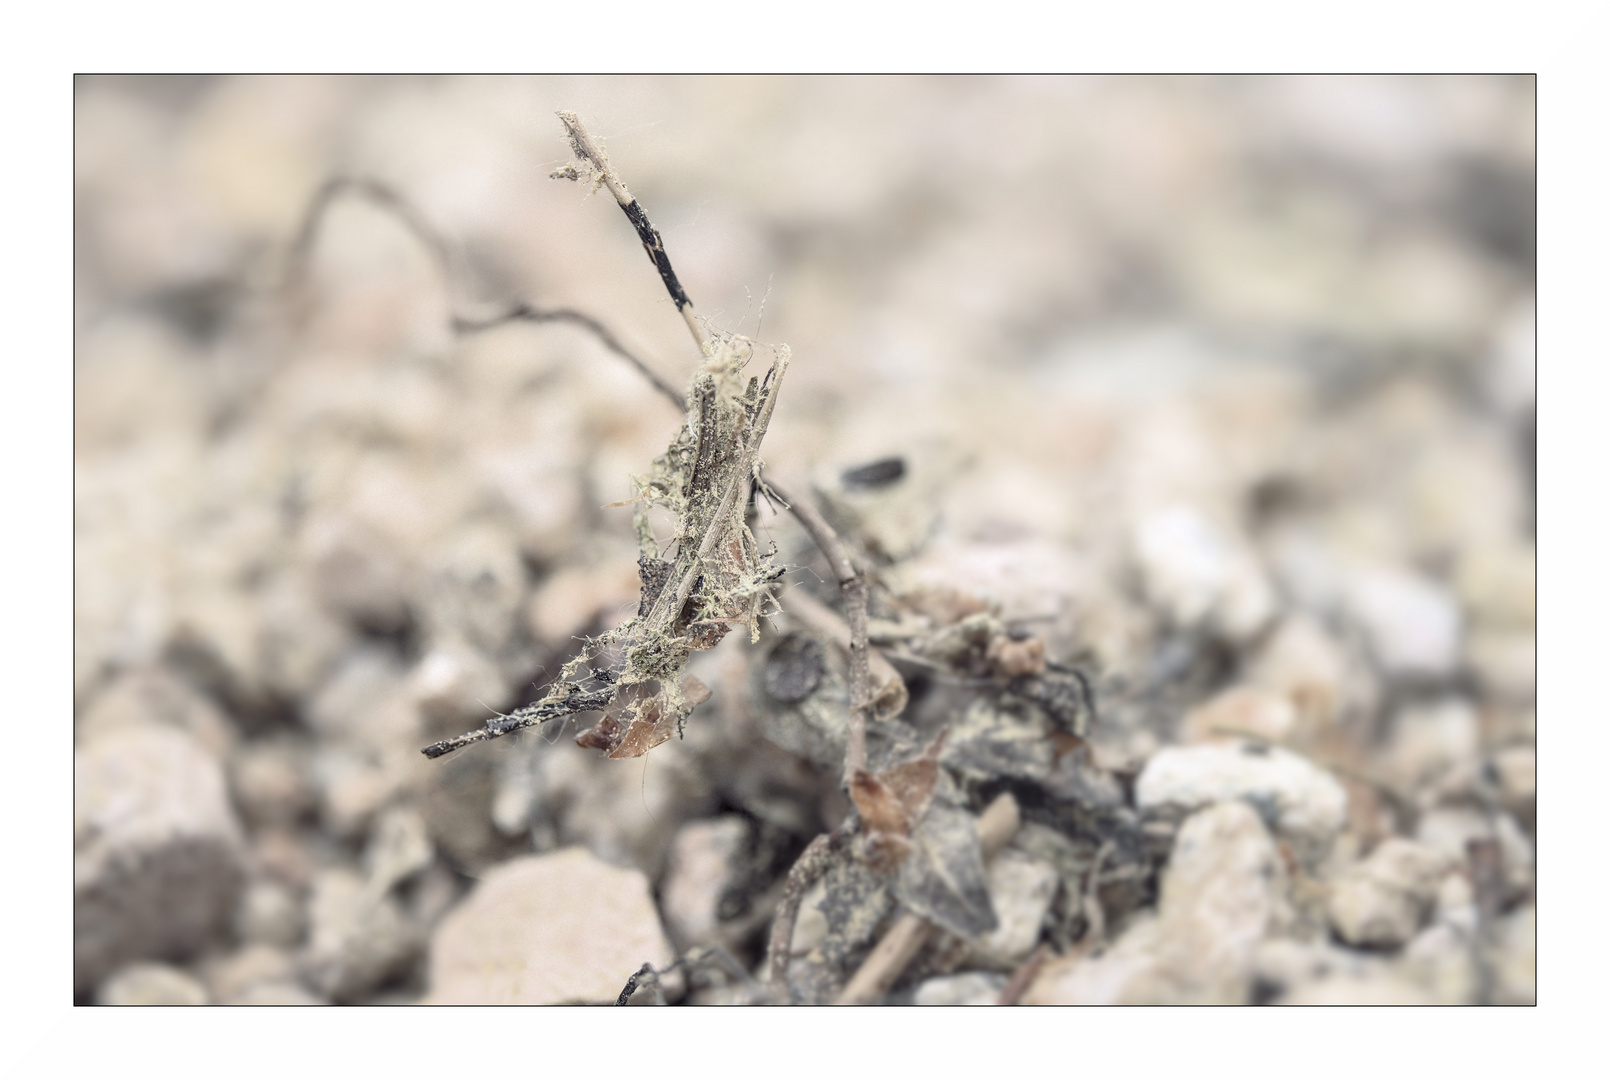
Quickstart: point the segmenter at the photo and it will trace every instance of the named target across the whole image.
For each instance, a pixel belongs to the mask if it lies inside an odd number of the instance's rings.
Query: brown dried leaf
[[[907,839],[922,820],[932,800],[939,774],[938,760],[946,735],[942,730],[916,760],[897,765],[875,775],[859,769],[851,776],[850,793],[862,818],[862,855],[871,866],[882,871],[890,871],[903,861],[912,847]]]

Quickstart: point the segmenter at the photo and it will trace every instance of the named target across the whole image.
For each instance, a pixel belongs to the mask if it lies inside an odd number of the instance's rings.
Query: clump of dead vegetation
[[[559,113],[576,160],[551,174],[610,192],[631,222],[698,348],[701,361],[685,393],[675,389],[588,314],[518,305],[494,320],[454,320],[459,332],[475,332],[511,321],[566,321],[589,328],[678,405],[686,418],[647,473],[634,478],[634,512],[641,600],[635,617],[584,642],[539,701],[423,749],[427,758],[582,713],[603,714],[575,740],[612,758],[638,757],[677,735],[711,691],[685,669],[693,653],[710,649],[738,626],[757,644],[768,616],[785,610],[809,635],[782,638],[766,658],[766,685],[772,698],[796,707],[781,723],[820,728],[801,744],[842,748],[842,786],[852,809],[839,826],[808,844],[780,885],[761,981],[752,978],[721,948],[697,950],[672,966],[695,972],[719,968],[753,1001],[876,1001],[911,967],[942,969],[959,948],[998,926],[987,886],[986,863],[1019,830],[1021,797],[1044,804],[1043,780],[1066,757],[1069,776],[1092,770],[1083,742],[1095,705],[1084,675],[1046,658],[1044,641],[1008,627],[979,604],[940,604],[941,612],[906,610],[891,596],[879,601],[905,628],[885,651],[869,642],[871,583],[855,537],[842,535],[809,501],[791,496],[765,470],[760,451],[791,357],[786,345],[770,347],[771,363],[763,374],[744,375],[762,346],[740,335],[716,332],[697,315],[649,218],[574,113]],[[790,510],[821,551],[841,589],[842,615],[801,591],[778,596],[785,566],[773,546],[763,550],[749,525],[758,497]],[[937,733],[924,734],[900,717],[910,699],[904,678],[890,658],[973,691]],[[791,953],[795,924],[807,890],[824,878],[829,934],[802,959]],[[847,655],[846,699],[811,712],[804,707],[827,690],[820,651],[824,643]],[[1090,895],[1074,897],[1072,917],[1082,929],[1101,925],[1096,883],[1115,846],[1109,837],[1090,868]],[[905,463],[893,458],[858,469],[848,481],[873,490],[901,478]],[[1094,832],[1121,831],[1133,878],[1143,845],[1131,823],[1109,814]],[[626,984],[621,1002],[670,973],[645,964]],[[662,542],[650,517],[657,508],[676,524]],[[429,240],[429,230],[410,212],[404,218]],[[1027,967],[1007,990],[1021,994]]]

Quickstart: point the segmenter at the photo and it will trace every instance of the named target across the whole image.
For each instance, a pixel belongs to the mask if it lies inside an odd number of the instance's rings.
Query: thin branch
[[[766,982],[783,1001],[789,1000],[786,978],[794,930],[800,906],[805,894],[832,863],[834,857],[853,834],[855,819],[853,815],[832,832],[820,834],[811,841],[788,872],[771,930],[766,967]]]
[[[355,177],[334,177],[323,184],[308,206],[287,257],[284,285],[291,286],[300,281],[329,209],[338,197],[349,195],[367,200],[396,216],[427,249],[447,282],[450,269],[449,247],[446,242],[409,201],[388,185],[372,179]]]
[[[866,768],[866,730],[871,703],[869,649],[867,623],[868,594],[865,578],[841,539],[815,508],[805,501],[793,498],[768,476],[765,481],[773,493],[786,504],[826,556],[838,582],[844,599],[849,630],[850,680],[850,705],[844,773],[846,785],[854,774]]]
[[[1012,975],[996,1001],[996,1005],[1016,1006],[1042,966],[1050,951],[1048,945],[1042,941]]]
[[[500,315],[478,320],[453,315],[452,327],[458,334],[475,334],[515,322],[542,323],[563,322],[579,326],[590,332],[607,348],[631,364],[658,391],[680,411],[686,410],[685,395],[638,356],[621,343],[607,327],[594,317],[572,309],[538,309],[522,302]]]

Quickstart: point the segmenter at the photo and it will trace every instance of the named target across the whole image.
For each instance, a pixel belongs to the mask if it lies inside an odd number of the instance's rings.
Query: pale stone
[[[991,903],[998,921],[997,928],[971,943],[967,960],[981,967],[1010,972],[1025,961],[1037,942],[1047,913],[1059,887],[1060,879],[1056,869],[1048,863],[1009,848],[995,857],[986,870]]]
[[[231,724],[215,704],[173,673],[162,667],[150,667],[125,673],[99,692],[75,724],[75,740],[82,745],[116,728],[148,724],[166,725],[187,733],[210,753],[223,761],[234,749],[238,738]]]
[[[564,646],[600,617],[608,627],[615,625],[621,618],[635,613],[641,587],[634,555],[620,550],[613,559],[602,559],[594,565],[565,567],[550,575],[532,594],[525,608],[526,625],[538,640],[549,646]]]
[[[1415,934],[1434,901],[1440,879],[1453,867],[1445,855],[1421,844],[1395,837],[1385,840],[1363,861],[1349,868],[1331,887],[1327,905],[1330,922],[1342,939],[1355,946],[1394,947],[1404,944]]]
[[[316,805],[316,795],[312,781],[310,757],[306,746],[286,741],[247,743],[230,760],[230,781],[237,804],[250,822],[263,825],[291,825]]]
[[[1535,823],[1537,790],[1536,785],[1536,750],[1534,745],[1514,745],[1497,750],[1490,758],[1492,770],[1497,776],[1501,795],[1507,808],[1523,826],[1532,827]]]
[[[1529,630],[1497,630],[1481,629],[1472,633],[1466,643],[1466,658],[1484,695],[1513,705],[1530,706],[1536,701],[1537,647],[1535,635]]]
[[[1284,619],[1254,655],[1249,669],[1249,683],[1286,697],[1292,703],[1301,721],[1321,729],[1332,722],[1343,704],[1357,692],[1352,684],[1359,673],[1350,670],[1348,656],[1325,628],[1309,615],[1298,613]]]
[[[153,963],[136,963],[122,969],[105,981],[96,992],[97,1004],[115,1006],[140,1005],[204,1005],[209,1003],[208,991],[199,981],[184,971],[165,965]]]
[[[244,875],[241,831],[227,797],[222,768],[195,740],[173,728],[144,725],[113,730],[84,745],[74,756],[74,975],[76,988],[87,991],[113,969],[132,959],[186,955],[198,951],[228,925]]]
[[[1400,677],[1440,679],[1450,677],[1458,667],[1462,630],[1460,610],[1445,588],[1420,575],[1388,566],[1357,571],[1350,580],[1346,594],[1348,610],[1365,631],[1377,661],[1387,674]]]
[[[1459,595],[1475,623],[1493,629],[1530,631],[1536,626],[1536,552],[1532,544],[1510,543],[1506,544],[1486,544],[1469,548],[1461,558],[1456,577]]]
[[[381,812],[372,827],[363,860],[369,889],[377,893],[383,893],[430,866],[435,854],[425,821],[417,810],[406,806],[392,806]]]
[[[719,921],[719,906],[722,895],[731,882],[735,860],[749,832],[745,820],[734,814],[715,819],[691,822],[678,831],[672,843],[666,874],[661,889],[661,907],[673,939],[684,947],[709,943]]]
[[[424,946],[424,931],[406,915],[392,898],[374,891],[356,872],[343,868],[331,868],[315,875],[309,906],[310,939],[302,961],[311,985],[336,1002],[355,1001],[394,976],[405,973],[418,959]]]
[[[265,944],[251,944],[238,951],[209,963],[206,967],[206,980],[215,1000],[230,1001],[255,986],[267,983],[295,983],[295,961],[288,951]]]
[[[1502,864],[1502,874],[1506,896],[1513,898],[1524,894],[1533,884],[1533,849],[1531,843],[1510,815],[1501,811],[1491,814],[1466,806],[1445,806],[1435,808],[1422,815],[1416,831],[1416,839],[1460,865],[1468,859],[1468,845],[1471,840],[1490,839],[1497,841]]]
[[[1276,598],[1267,577],[1248,550],[1216,528],[1194,509],[1178,506],[1150,515],[1139,524],[1135,539],[1135,552],[1149,599],[1160,608],[1175,626],[1208,628],[1232,641],[1243,642],[1256,635],[1276,613]]]
[[[1496,972],[1499,992],[1506,1003],[1531,1004],[1536,1002],[1536,906],[1529,904],[1502,918],[1497,933]]]
[[[995,1005],[1006,986],[1007,978],[1002,975],[986,972],[969,972],[928,979],[916,989],[913,1000],[916,1005]]]
[[[234,916],[234,927],[237,937],[244,942],[286,947],[294,946],[302,939],[306,928],[306,913],[300,890],[270,878],[251,882],[244,891]]]
[[[1339,782],[1303,757],[1282,749],[1246,745],[1232,746],[1168,747],[1153,755],[1136,781],[1136,803],[1144,811],[1173,807],[1189,812],[1220,801],[1247,800],[1266,814],[1277,832],[1301,843],[1315,853],[1322,853],[1342,828],[1346,819],[1347,796]]]
[[[229,1005],[250,1006],[316,1006],[329,1004],[297,983],[287,980],[275,980],[254,984],[221,1003]]]
[[[546,855],[522,857],[500,865],[486,874],[469,896],[440,922],[430,948],[430,1004],[557,1004],[571,1002],[613,1002],[629,976],[647,962],[663,967],[672,960],[672,949],[660,925],[644,874],[606,864],[584,849],[572,847]]]
[[[1476,714],[1469,702],[1455,698],[1404,709],[1393,719],[1391,736],[1384,753],[1387,777],[1405,791],[1413,791],[1460,767],[1471,767],[1475,762],[1480,748],[1480,733]]]
[[[1404,948],[1400,971],[1411,981],[1425,988],[1436,1002],[1443,1004],[1473,1004],[1476,995],[1479,975],[1470,938],[1450,924],[1434,923],[1415,936]]]
[[[1386,973],[1366,977],[1340,976],[1313,981],[1302,986],[1277,1000],[1276,1004],[1287,1005],[1333,1006],[1350,1005],[1423,1005],[1435,1003],[1427,991],[1403,977]]]

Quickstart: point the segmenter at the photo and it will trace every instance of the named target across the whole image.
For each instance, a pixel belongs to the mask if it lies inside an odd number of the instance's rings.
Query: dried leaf
[[[621,759],[638,757],[668,740],[676,733],[679,718],[660,694],[645,701],[616,744],[608,753],[609,758]],[[710,698],[710,690],[693,675],[683,675],[680,685],[683,699],[690,709]]]
[[[859,769],[850,777],[850,793],[862,819],[862,856],[876,869],[887,872],[900,863],[911,849],[907,839],[928,810],[939,775],[938,756],[947,736],[943,729],[917,759],[894,766],[876,775]]]
[[[962,937],[972,939],[996,929],[998,923],[988,891],[981,843],[974,818],[964,810],[938,801],[930,807],[912,835],[912,850],[900,865],[893,887],[895,899],[930,921]]]
[[[950,741],[943,755],[944,765],[981,781],[1011,778],[1044,781],[1053,769],[1054,751],[1046,724],[999,709],[985,701],[975,701],[963,716],[951,729]]]

